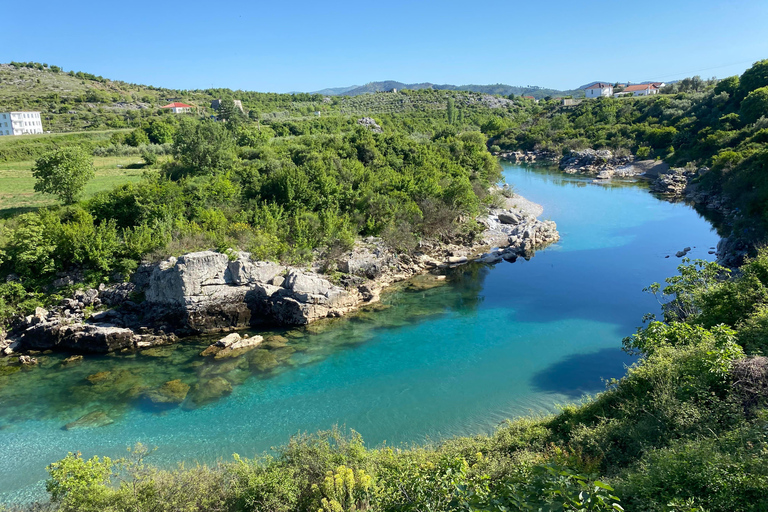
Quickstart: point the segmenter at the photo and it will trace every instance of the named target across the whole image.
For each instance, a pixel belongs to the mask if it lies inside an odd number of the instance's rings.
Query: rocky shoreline
[[[538,220],[543,208],[518,196],[507,198],[505,208],[492,209],[479,219],[485,230],[469,242],[458,244],[438,244],[422,242],[411,254],[397,254],[376,237],[359,241],[354,248],[336,261],[336,272],[331,276],[322,273],[319,267],[303,268],[253,260],[248,253],[203,251],[140,266],[129,282],[79,291],[48,310],[38,307],[35,313],[17,322],[9,332],[0,334],[0,356],[18,357],[20,364],[34,365],[36,353],[52,350],[81,354],[143,349],[174,343],[187,336],[257,327],[302,326],[324,318],[339,317],[378,301],[382,291],[392,284],[426,272],[440,273],[446,269],[474,261],[491,264],[531,257],[535,251],[559,240],[555,222]],[[235,350],[256,346],[254,339],[247,343],[236,340]]]
[[[530,151],[506,151],[495,154],[501,158],[521,162],[557,165],[562,172],[594,177],[594,183],[609,183],[614,178],[636,178],[650,181],[650,191],[671,201],[687,201],[699,207],[716,212],[724,218],[727,225],[731,225],[742,216],[738,210],[731,207],[729,198],[703,191],[696,183],[696,179],[710,170],[705,167],[695,169],[685,168],[672,168],[661,160],[637,160],[633,155],[621,156],[615,155],[609,150],[598,150],[588,149],[573,152],[561,157],[550,152],[538,150]],[[739,267],[747,256],[753,252],[755,243],[748,235],[732,232],[727,236],[722,238],[714,251],[718,263],[724,266],[734,268]]]

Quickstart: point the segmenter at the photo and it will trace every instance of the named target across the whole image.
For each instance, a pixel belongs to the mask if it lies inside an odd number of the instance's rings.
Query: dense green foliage
[[[176,121],[154,120],[131,132],[113,135],[114,142],[149,141],[139,147],[146,162],[157,165],[157,155],[165,152],[165,146],[155,144],[174,140],[170,147],[173,157],[162,170],[150,171],[142,182],[120,186],[72,206],[39,210],[6,220],[0,235],[3,272],[16,274],[31,293],[37,290],[58,272],[79,270],[95,282],[115,274],[128,275],[142,259],[212,248],[251,251],[259,258],[303,262],[325,257],[331,270],[334,257],[352,244],[357,236],[381,236],[399,250],[410,251],[421,238],[471,236],[477,225],[471,220],[490,199],[487,188],[500,180],[500,166],[486,150],[486,139],[479,131],[435,131],[424,140],[408,136],[396,121],[390,120],[384,133],[374,133],[351,122],[334,134],[273,138],[276,129],[250,122],[235,125],[189,117]],[[72,203],[90,168],[86,151],[73,145],[39,157],[35,172],[43,191],[60,194],[65,204]],[[446,121],[422,120],[421,127],[443,126]],[[62,165],[76,156],[77,166]]]

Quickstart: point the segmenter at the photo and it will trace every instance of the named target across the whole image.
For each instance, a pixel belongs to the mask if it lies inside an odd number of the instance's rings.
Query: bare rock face
[[[380,239],[369,237],[361,244],[356,245],[354,249],[341,257],[338,263],[340,271],[351,275],[363,277],[369,279],[375,279],[381,276],[385,272],[395,266],[397,262],[397,255],[390,249],[383,244]]]
[[[253,309],[260,312],[273,322],[282,325],[304,325],[321,318],[341,316],[352,309],[361,299],[359,293],[342,288],[317,275],[309,274],[296,269],[291,269],[287,273],[281,287],[268,284],[257,285],[248,299]]]
[[[683,168],[673,168],[659,174],[651,184],[651,190],[656,193],[676,197],[682,196],[685,192],[690,180],[697,173],[694,171],[690,171]]]
[[[133,346],[134,332],[129,329],[106,325],[85,324],[80,322],[65,323],[60,319],[50,321],[40,322],[27,328],[22,334],[20,341],[25,349],[62,349],[85,353],[106,353]]]
[[[598,176],[602,179],[608,179],[613,176],[618,169],[626,166],[634,160],[631,156],[622,157],[614,155],[610,150],[600,150],[586,149],[581,151],[573,151],[561,159],[560,165],[560,169],[567,173],[591,175]],[[624,175],[631,171],[624,170],[619,174]],[[639,174],[643,171],[639,171],[633,174]]]
[[[237,259],[232,261],[224,254],[211,251],[204,251],[166,260],[158,265],[151,275],[145,292],[147,313],[166,319],[170,324],[200,332],[206,332],[260,324],[303,325],[319,318],[342,315],[359,301],[357,296],[317,275],[287,268],[274,263],[252,261],[248,253],[239,253]]]

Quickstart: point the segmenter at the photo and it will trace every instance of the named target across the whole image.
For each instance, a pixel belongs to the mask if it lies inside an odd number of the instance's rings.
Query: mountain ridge
[[[542,99],[548,96],[554,97],[569,96],[582,96],[584,92],[580,89],[562,90],[545,88],[537,86],[514,86],[500,83],[484,85],[476,84],[455,85],[449,84],[437,84],[429,82],[415,83],[406,83],[392,80],[370,82],[361,86],[333,87],[311,92],[314,94],[321,94],[329,96],[354,96],[384,92],[389,92],[395,89],[399,90],[408,89],[412,90],[419,89],[453,90],[460,91],[467,91],[505,96],[512,94],[516,96],[532,96],[537,99]]]

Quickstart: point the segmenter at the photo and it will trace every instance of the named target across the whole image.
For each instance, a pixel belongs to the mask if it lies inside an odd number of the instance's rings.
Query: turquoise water
[[[286,442],[292,434],[342,425],[360,432],[370,445],[416,442],[448,436],[489,432],[505,418],[556,411],[556,406],[604,389],[603,379],[621,376],[632,360],[620,351],[622,337],[634,332],[644,313],[659,310],[654,298],[641,292],[644,286],[673,274],[680,261],[673,253],[690,245],[692,258],[706,258],[719,239],[708,222],[688,206],[657,200],[640,184],[595,185],[590,180],[547,170],[507,165],[505,176],[520,194],[544,206],[544,217],[557,221],[562,241],[526,260],[489,266],[471,265],[455,269],[443,285],[427,276],[385,295],[383,305],[345,319],[313,325],[309,329],[268,333],[268,347],[241,358],[213,363],[198,356],[207,340],[194,340],[146,353],[88,358],[80,364],[62,366],[62,355],[41,356],[41,367],[0,377],[0,475],[0,501],[27,501],[41,496],[45,466],[72,451],[121,457],[126,447],[139,441],[157,447],[154,463],[171,465],[180,460],[209,462],[238,453],[248,457]],[[181,405],[158,408],[145,400],[142,393],[177,378],[192,387]],[[92,411],[105,412],[115,423],[94,429],[65,430],[61,427]],[[232,393],[221,397],[205,395],[213,377],[232,385]],[[88,376],[107,371],[107,382],[88,381]]]

